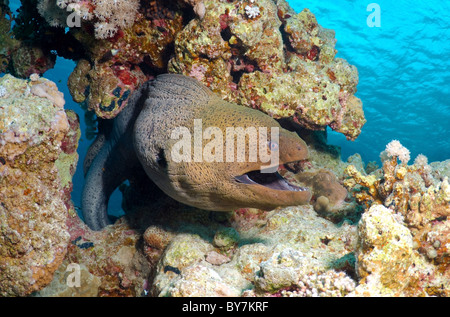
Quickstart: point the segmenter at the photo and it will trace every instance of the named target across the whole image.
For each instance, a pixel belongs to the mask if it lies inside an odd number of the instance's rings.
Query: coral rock
[[[418,252],[414,249],[413,236],[406,226],[402,225],[391,210],[381,205],[374,205],[364,213],[359,226],[359,246],[357,250],[357,273],[362,278],[353,295],[362,296],[419,296],[434,295],[436,285],[441,284],[441,295],[448,296],[449,288],[440,283],[448,278],[448,272],[443,274],[432,265]]]
[[[241,218],[238,223],[232,221],[235,229],[226,226],[214,231],[217,223],[212,220],[197,228],[194,223],[186,222],[183,227],[186,231],[202,232],[202,236],[209,236],[211,240],[201,239],[197,234],[177,233],[162,254],[158,262],[150,294],[158,296],[262,296],[275,293],[279,296],[284,289],[300,290],[301,279],[311,273],[324,274],[331,277],[335,272],[344,286],[340,293],[338,284],[329,286],[330,292],[319,291],[320,294],[333,294],[333,296],[342,296],[352,291],[354,287],[349,276],[342,271],[340,276],[334,269],[342,269],[339,259],[345,257],[354,247],[356,240],[355,227],[344,225],[339,227],[315,214],[311,207],[289,207],[271,212],[261,220],[265,225],[249,229]],[[215,238],[231,232],[240,236],[232,239],[234,247],[227,250],[217,247],[223,245]],[[211,288],[212,283],[217,283],[217,289]],[[243,291],[251,289],[251,294]],[[333,267],[330,273],[330,263]],[[222,252],[227,252],[225,257]],[[253,222],[253,218],[247,220]]]
[[[119,66],[110,66],[102,64],[91,68],[88,62],[80,59],[73,73],[70,75],[68,84],[75,101],[80,102],[84,101],[87,95],[87,105],[89,110],[93,110],[99,117],[106,118],[114,118],[126,105],[128,98],[131,94],[139,85],[148,79],[142,72],[138,66],[134,67],[132,71],[129,67]]]
[[[0,85],[7,90],[7,95],[0,99],[0,258],[0,294],[4,296],[18,295],[23,296],[39,290],[51,282],[54,272],[63,261],[69,241],[69,233],[66,224],[69,208],[73,208],[70,201],[71,181],[78,158],[76,151],[79,135],[78,119],[74,113],[63,111],[63,95],[58,91],[55,84],[43,78],[32,81],[21,80],[6,74],[0,81]]]
[[[29,77],[33,73],[43,74],[48,70],[54,67],[56,60],[56,55],[45,52],[39,47],[28,47],[23,45],[18,48],[12,52],[11,56],[11,60],[13,72],[14,75],[21,78],[25,78]]]
[[[295,250],[287,249],[279,253],[274,255],[269,259],[260,264],[260,277],[256,277],[256,287],[261,290],[271,292],[284,288],[288,288],[296,284],[299,279],[302,268],[309,266],[303,262],[308,262],[308,259],[303,256],[303,254]]]
[[[428,295],[449,296],[448,282],[442,282],[450,279],[450,256],[448,250],[448,234],[450,226],[450,194],[448,180],[450,174],[449,161],[429,163],[425,156],[419,155],[413,165],[407,165],[411,153],[397,141],[390,142],[382,155],[383,167],[367,175],[350,165],[344,170],[348,177],[344,182],[359,204],[367,207],[360,224],[360,247],[358,253],[358,272],[362,278],[361,284],[356,288],[355,294],[366,296],[409,296]]]
[[[314,209],[319,213],[326,214],[332,212],[333,209],[338,210],[341,206],[347,196],[347,190],[338,181],[335,175],[330,170],[321,170],[311,173],[305,172],[296,175],[296,179],[300,182],[305,184],[313,189],[313,193],[316,198],[314,205]]]
[[[131,15],[137,18],[131,23],[127,23],[112,31],[113,37],[101,40],[96,40],[94,35],[86,28],[75,28],[71,29],[75,38],[79,41],[86,52],[78,60],[76,68],[70,76],[68,84],[70,92],[76,102],[80,103],[86,101],[87,109],[94,111],[98,117],[108,119],[114,118],[126,106],[129,96],[144,82],[152,78],[155,73],[163,72],[167,67],[167,51],[175,39],[175,35],[182,29],[183,17],[179,11],[172,11],[166,7],[167,3],[160,1],[142,3],[140,10],[143,14]],[[106,14],[112,15],[107,21],[120,21],[110,19],[117,15],[126,18],[126,11],[122,12],[103,10],[105,6],[115,6],[113,1],[104,0],[94,3],[94,15],[97,9],[103,12],[102,16]],[[104,21],[96,23],[96,31],[102,24],[107,29]],[[117,1],[121,6],[128,5],[128,1]],[[88,24],[94,23],[95,19],[84,22]],[[131,1],[134,7],[139,1]]]
[[[67,220],[67,226],[70,237],[70,241],[65,259],[57,272],[52,282],[37,295],[44,296],[71,296],[75,297],[90,296],[143,296],[148,289],[149,263],[141,250],[136,248],[137,242],[142,236],[130,228],[127,224],[120,221],[113,225],[109,226],[102,231],[91,231],[82,221],[72,209]],[[68,281],[71,265],[79,268],[79,287],[71,285]]]
[[[181,275],[175,279],[165,295],[177,297],[235,297],[239,295],[239,291],[236,289],[231,287],[225,283],[218,273],[205,264],[199,263],[185,269]]]
[[[306,9],[296,15],[285,1],[261,0],[250,5],[245,2],[230,2],[204,1],[206,12],[203,20],[193,19],[178,35],[175,42],[175,56],[169,62],[169,71],[184,74],[198,79],[227,100],[246,106],[259,109],[277,118],[292,117],[300,126],[315,130],[323,130],[327,126],[353,140],[358,136],[365,121],[361,101],[354,95],[358,81],[357,69],[342,59],[336,57],[334,31],[325,29],[320,26],[312,13]]]

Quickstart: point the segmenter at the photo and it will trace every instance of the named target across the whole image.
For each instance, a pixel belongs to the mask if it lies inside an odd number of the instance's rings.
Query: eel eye
[[[268,146],[271,151],[278,151],[279,147],[278,143],[274,141],[268,141]]]
[[[160,148],[162,149],[159,149],[156,159],[157,164],[161,167],[163,168],[167,168],[167,161],[165,157],[164,149]]]

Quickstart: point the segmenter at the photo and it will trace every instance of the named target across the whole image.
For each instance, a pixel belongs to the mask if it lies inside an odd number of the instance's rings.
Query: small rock
[[[215,251],[210,251],[212,252],[207,253],[206,257],[206,261],[211,264],[220,266],[219,265],[230,262],[231,260],[230,258],[219,253]]]
[[[226,228],[216,232],[215,237],[214,235],[213,243],[216,247],[228,249],[238,244],[239,239],[239,233],[233,228]]]

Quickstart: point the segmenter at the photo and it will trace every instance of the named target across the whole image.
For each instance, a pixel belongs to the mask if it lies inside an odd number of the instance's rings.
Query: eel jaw
[[[240,183],[250,185],[260,185],[268,188],[272,190],[289,191],[293,192],[297,192],[308,191],[309,189],[304,187],[300,187],[293,184],[289,182],[278,173],[278,170],[274,172],[270,173],[262,173],[261,170],[254,170],[235,177],[235,180]],[[280,164],[279,168],[282,166]]]

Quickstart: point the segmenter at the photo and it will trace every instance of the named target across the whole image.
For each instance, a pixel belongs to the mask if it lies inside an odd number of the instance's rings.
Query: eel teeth
[[[301,187],[297,186],[289,182],[284,178],[276,171],[272,173],[263,173],[259,170],[254,170],[256,171],[251,171],[242,175],[235,177],[236,181],[240,183],[251,185],[258,184],[274,190],[300,191],[304,191],[308,189]],[[278,169],[283,168],[283,165],[280,165]]]

